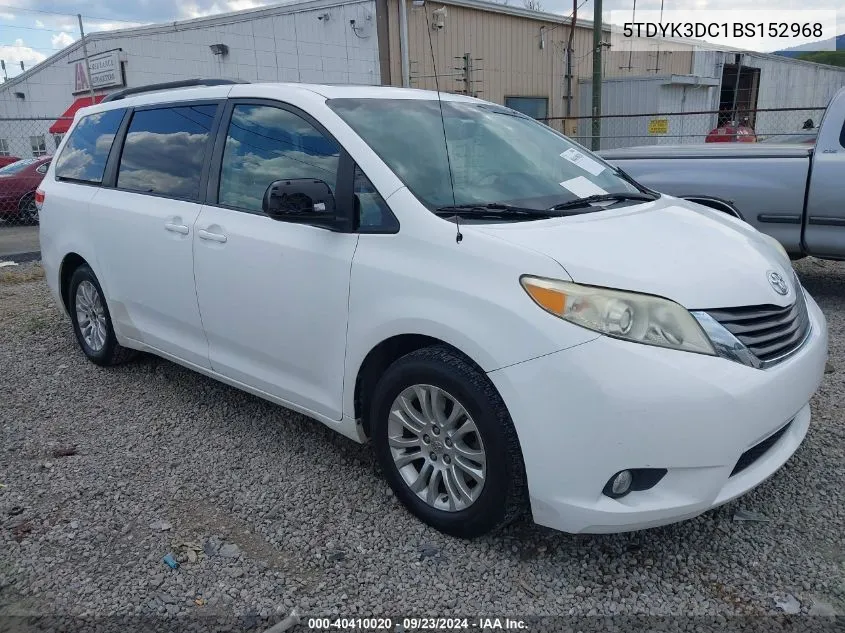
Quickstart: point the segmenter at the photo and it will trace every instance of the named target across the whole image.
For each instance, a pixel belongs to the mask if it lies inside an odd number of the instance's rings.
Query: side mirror
[[[336,214],[335,198],[328,184],[322,180],[312,179],[275,180],[268,187],[263,197],[262,208],[265,214],[276,220],[316,225],[332,229],[338,228],[339,220]]]

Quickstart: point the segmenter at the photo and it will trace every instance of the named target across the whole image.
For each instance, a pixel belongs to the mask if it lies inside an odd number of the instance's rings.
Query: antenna
[[[429,19],[427,8],[424,7],[431,57],[432,61],[435,85],[437,93],[439,110],[440,115],[447,161],[453,205],[456,205],[454,182],[452,171],[445,125],[445,119],[443,114],[442,101],[440,93],[438,75],[431,34],[432,28]],[[460,228],[459,216],[456,212],[455,219],[457,232],[456,233],[456,242],[460,244],[463,238]],[[398,0],[404,2],[407,0]]]

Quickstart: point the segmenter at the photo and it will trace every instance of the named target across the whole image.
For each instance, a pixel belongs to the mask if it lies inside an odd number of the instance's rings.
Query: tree
[[[798,59],[823,64],[845,67],[845,51],[839,50],[835,51],[819,51],[803,53],[798,56]],[[531,1],[537,1],[535,0],[526,0],[526,2]]]
[[[543,11],[541,0],[523,0],[523,4],[525,8],[530,10],[537,11]]]

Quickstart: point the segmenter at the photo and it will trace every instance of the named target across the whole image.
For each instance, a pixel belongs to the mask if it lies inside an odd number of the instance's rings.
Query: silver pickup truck
[[[815,145],[760,143],[719,143],[692,145],[634,147],[600,152],[601,156],[627,173],[639,182],[654,190],[695,201],[737,216],[780,241],[793,258],[809,255],[829,259],[845,259],[845,87],[831,99],[822,120]]]

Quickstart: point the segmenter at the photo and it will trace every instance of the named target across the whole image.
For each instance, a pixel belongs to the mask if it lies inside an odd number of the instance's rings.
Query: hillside
[[[834,51],[830,50],[830,39],[789,48],[774,52],[774,54],[795,58],[802,58],[805,53],[820,52],[833,53]],[[835,37],[835,51],[840,52],[845,51],[845,33]]]

